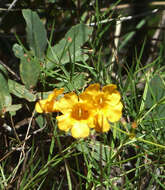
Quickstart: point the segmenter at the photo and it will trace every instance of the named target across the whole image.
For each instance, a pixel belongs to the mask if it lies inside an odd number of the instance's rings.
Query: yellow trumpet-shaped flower
[[[93,122],[94,112],[93,107],[90,103],[90,100],[86,99],[87,100],[83,101],[83,95],[80,96],[82,97],[79,97],[73,92],[66,94],[58,101],[58,108],[62,114],[61,116],[57,116],[56,118],[58,122],[58,125],[59,129],[64,131],[68,131],[70,130],[73,137],[76,138],[81,138],[88,137],[90,132],[90,128],[93,128],[94,126],[94,120]]]
[[[62,89],[54,89],[52,93],[50,94],[49,95],[47,99],[40,100],[36,103],[35,108],[36,112],[41,113],[57,112],[59,111],[56,105],[57,100],[58,96],[62,94],[64,91],[63,87]]]
[[[100,85],[101,84],[95,83],[97,84],[93,84],[86,88],[84,92],[80,95],[84,101],[90,99],[90,101],[94,107],[95,113],[94,120],[95,130],[99,132],[106,132],[110,129],[110,125],[109,122],[115,122],[119,120],[121,118],[122,114],[122,110],[123,106],[120,100],[121,100],[121,98],[120,94],[117,90],[117,86],[113,84],[111,84],[104,86],[101,90]]]
[[[121,119],[123,106],[121,102],[121,96],[117,89],[117,85],[111,84],[107,85],[101,88],[99,83],[95,83],[86,88],[85,91],[78,96],[76,93],[72,92],[66,94],[58,100],[58,96],[63,93],[64,89],[56,89],[49,95],[47,99],[40,100],[35,106],[35,110],[40,113],[61,112],[61,115],[56,117],[58,124],[58,128],[66,132],[70,131],[72,136],[75,138],[84,138],[89,136],[90,132],[90,128],[94,128],[98,132],[107,132],[110,128],[110,122],[115,122]]]

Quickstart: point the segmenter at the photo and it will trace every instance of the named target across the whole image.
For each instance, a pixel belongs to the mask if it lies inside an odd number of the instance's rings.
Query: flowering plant
[[[36,112],[41,113],[45,112],[46,113],[52,112],[56,112],[58,111],[56,107],[56,104],[58,96],[64,92],[64,91],[63,87],[62,89],[54,89],[52,93],[50,94],[49,95],[47,99],[40,100],[36,103],[35,108]]]
[[[44,113],[53,112],[61,112],[61,115],[56,117],[58,124],[58,129],[65,131],[70,131],[72,136],[75,138],[83,138],[88,137],[90,133],[90,129],[93,128],[98,132],[107,132],[110,128],[110,122],[117,122],[121,118],[122,114],[122,110],[123,106],[121,102],[121,98],[120,94],[117,90],[117,86],[113,84],[106,85],[101,90],[100,84],[96,83],[91,85],[85,89],[86,90],[79,95],[73,92],[67,93],[57,101],[57,97],[63,93],[63,88],[59,90],[55,89],[52,94],[49,95],[47,99],[41,100],[37,102],[35,108],[37,112],[41,113],[46,112]]]

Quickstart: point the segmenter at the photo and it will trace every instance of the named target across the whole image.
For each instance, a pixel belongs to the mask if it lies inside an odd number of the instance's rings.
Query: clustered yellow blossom
[[[101,90],[100,84],[96,83],[91,85],[84,90],[79,96],[76,93],[72,92],[64,94],[64,96],[57,100],[58,96],[63,93],[64,89],[58,89],[60,90],[55,89],[52,94],[49,95],[47,99],[41,100],[37,102],[35,108],[36,112],[40,113],[59,112],[62,114],[56,117],[58,124],[58,128],[66,132],[70,131],[72,136],[75,138],[83,138],[88,137],[90,133],[90,129],[94,129],[98,132],[107,132],[110,128],[110,122],[118,122],[122,115],[122,110],[123,106],[121,102],[121,96],[118,90],[116,85],[111,84],[104,86]]]
[[[54,89],[52,93],[50,94],[49,95],[47,99],[45,99],[41,100],[36,103],[35,108],[36,112],[40,113],[44,113],[57,112],[59,111],[56,106],[57,99],[59,95],[61,95],[64,91],[63,87],[62,89]]]

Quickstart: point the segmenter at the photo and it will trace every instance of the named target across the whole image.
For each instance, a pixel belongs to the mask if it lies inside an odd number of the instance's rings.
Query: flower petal
[[[48,101],[46,104],[46,111],[49,112],[59,112],[59,109],[57,105],[57,101],[53,100],[52,101]]]
[[[35,105],[35,111],[39,113],[42,113],[48,111],[46,109],[47,99],[43,99],[45,100],[39,100]]]
[[[73,92],[71,92],[66,94],[65,93],[64,97],[63,97],[57,102],[57,106],[61,113],[62,112],[63,114],[71,112],[71,110],[75,103],[76,104],[78,101],[78,96]]]
[[[56,100],[59,95],[63,93],[64,89],[62,88],[60,89],[54,89],[52,93],[50,94],[49,95],[47,99],[45,99],[41,100],[36,103],[35,108],[36,112],[41,113],[45,112],[46,113],[51,112],[58,111],[56,104],[57,101]]]
[[[123,106],[121,102],[119,102],[117,106],[116,104],[113,108],[111,105],[111,108],[109,110],[109,115],[107,116],[109,121],[112,122],[114,122],[119,121],[122,115],[122,110]]]
[[[52,93],[50,95],[49,93],[48,99],[49,101],[56,100],[58,96],[62,94],[64,92],[64,88],[60,88],[62,89],[54,89]]]
[[[89,127],[85,124],[81,123],[77,123],[72,127],[71,132],[72,136],[75,138],[83,138],[88,137],[90,132]]]
[[[110,125],[106,117],[102,114],[97,114],[95,117],[94,121],[95,125],[94,129],[98,132],[105,132],[109,131],[110,127]]]
[[[114,105],[118,104],[121,98],[121,95],[120,94],[116,89],[112,94],[108,95],[107,93],[107,99],[109,100],[108,103],[108,104],[113,105]]]
[[[95,83],[95,84],[88,85],[90,86],[86,88],[84,92],[92,94],[94,93],[98,93],[99,90],[100,92],[100,84],[99,83]]]
[[[116,88],[117,90],[117,86],[114,84],[110,84],[105,86],[102,88],[102,91],[109,94],[113,93]]]
[[[70,130],[74,123],[73,123],[68,114],[64,114],[66,115],[57,116],[56,118],[58,122],[58,128],[61,130],[66,131],[66,132]]]
[[[92,98],[91,94],[84,92],[80,94],[79,97],[79,101],[81,102],[84,101],[82,102],[87,102],[91,104],[93,104],[92,99]]]

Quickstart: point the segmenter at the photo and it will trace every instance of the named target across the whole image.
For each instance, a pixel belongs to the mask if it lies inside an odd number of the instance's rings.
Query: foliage
[[[165,131],[164,127],[165,121],[164,91],[165,87],[164,56],[165,44],[162,40],[153,41],[152,37],[157,31],[152,27],[161,23],[161,14],[152,11],[153,6],[152,2],[143,1],[143,6],[139,6],[138,2],[134,1],[134,6],[129,6],[127,10],[123,1],[90,1],[83,0],[61,1],[57,0],[35,1],[26,1],[22,0],[15,3],[8,11],[0,13],[1,20],[0,71],[0,110],[1,116],[0,137],[1,141],[0,150],[0,189],[17,189],[21,190],[32,189],[88,189],[116,189],[165,189],[164,179],[165,171],[164,164],[165,154]],[[73,139],[69,131],[64,132],[58,129],[58,124],[56,118],[61,118],[62,114],[46,112],[41,114],[35,112],[35,104],[43,100],[49,100],[54,89],[64,88],[64,93],[54,97],[58,100],[66,98],[65,94],[73,91],[79,96],[93,83],[99,83],[102,87],[110,84],[116,84],[121,96],[123,108],[122,118],[118,123],[110,123],[110,132],[100,133],[91,128],[91,135],[87,138]],[[126,21],[123,20],[134,11],[135,17]],[[5,1],[1,4],[4,9],[12,2]],[[92,99],[97,99],[97,93],[91,94]],[[94,108],[93,113],[100,112],[99,108]],[[70,110],[65,110],[67,115]],[[54,104],[54,98],[50,103]]]

